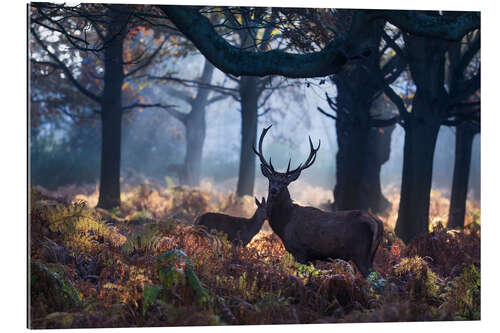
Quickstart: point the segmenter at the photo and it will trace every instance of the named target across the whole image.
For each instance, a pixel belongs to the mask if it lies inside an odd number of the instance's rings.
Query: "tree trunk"
[[[206,133],[206,125],[205,114],[208,97],[210,89],[200,87],[195,98],[191,104],[192,108],[184,123],[186,127],[186,138],[187,144],[186,155],[184,161],[183,170],[179,175],[181,184],[187,185],[192,187],[196,187],[200,185],[202,165],[202,157],[203,149]],[[212,78],[214,66],[206,59],[200,82],[209,84]]]
[[[360,191],[361,198],[361,208],[363,208],[377,214],[386,214],[392,208],[392,204],[384,197],[381,187],[380,174],[382,165],[389,160],[390,155],[391,135],[395,125],[382,128],[371,128],[367,137],[367,148],[365,154],[365,160],[363,164],[363,173]]]
[[[242,121],[241,130],[241,140],[240,157],[239,172],[236,195],[240,197],[246,195],[253,195],[254,190],[255,172],[255,155],[252,149],[253,144],[255,144],[257,132],[257,110],[258,106],[257,77],[241,77],[240,82],[241,110],[241,117]]]
[[[352,124],[349,119],[343,120],[339,117],[336,123],[338,146],[338,151],[336,157],[336,176],[337,182],[334,188],[334,203],[333,208],[336,210],[342,210],[365,209],[361,203],[360,188],[363,169],[369,129]]]
[[[121,122],[122,118],[121,107],[115,106],[102,106],[108,110],[102,113],[101,117],[102,121],[102,138],[101,161],[100,183],[98,207],[109,209],[120,205],[120,168],[121,146]]]
[[[117,15],[108,26],[106,47],[104,49],[104,84],[102,96],[103,101],[101,105],[102,133],[101,165],[98,207],[109,209],[120,205],[120,169],[121,147],[122,95],[122,86],[124,79],[122,55],[123,54],[124,26],[124,21]]]
[[[391,203],[383,196],[381,189],[380,176],[381,166],[389,159],[391,134],[394,126],[384,128],[382,131],[377,128],[369,128],[350,126],[348,125],[344,127],[340,121],[337,121],[337,135],[339,148],[336,158],[337,172],[336,174],[337,182],[334,189],[334,210],[350,210],[359,209],[382,214],[392,207]]]
[[[475,132],[470,123],[464,123],[456,127],[456,134],[455,157],[453,179],[450,203],[449,217],[448,224],[448,228],[464,227],[465,222],[466,204],[467,195],[471,161],[472,144]]]
[[[445,55],[448,45],[447,41],[436,39],[426,38],[405,34],[404,39],[408,54],[407,58],[412,77],[417,88],[412,103],[412,109],[405,119],[405,141],[403,163],[403,170],[398,217],[396,224],[395,232],[403,241],[408,242],[417,234],[428,232],[430,194],[432,179],[433,160],[436,142],[441,122],[446,112],[446,103],[447,93],[444,88],[445,68]]]
[[[380,186],[380,173],[381,165],[387,160],[378,155],[380,151],[387,151],[387,159],[390,151],[390,132],[385,137],[389,140],[379,140],[380,134],[378,130],[370,127],[371,112],[375,106],[376,97],[382,89],[378,81],[373,79],[373,74],[360,64],[332,78],[337,87],[337,115],[336,126],[338,146],[338,151],[336,157],[336,184],[334,188],[334,202],[333,209],[338,210],[349,210],[358,209],[379,212],[384,211],[389,204],[382,194]],[[373,43],[379,43],[383,30],[384,22],[378,22],[372,33]],[[378,66],[381,56],[375,52],[370,57],[369,61]]]
[[[187,185],[193,187],[200,186],[202,163],[202,154],[206,131],[204,106],[202,106],[202,111],[198,110],[199,114],[195,115],[191,113],[186,122],[186,134],[187,148],[184,163],[183,172],[179,175],[181,184]],[[193,112],[194,108],[190,111]]]
[[[432,179],[433,160],[436,141],[440,126],[440,118],[436,117],[436,113],[428,112],[427,117],[417,116],[423,113],[418,108],[431,108],[425,99],[420,97],[418,91],[413,102],[413,111],[406,125],[403,164],[403,170],[398,217],[395,229],[396,234],[405,242],[409,242],[412,238],[418,234],[428,232],[430,194]]]

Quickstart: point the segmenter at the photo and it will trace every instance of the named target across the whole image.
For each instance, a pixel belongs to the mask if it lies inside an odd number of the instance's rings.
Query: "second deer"
[[[267,216],[267,205],[264,197],[260,203],[255,197],[257,209],[252,217],[248,219],[247,218],[237,217],[219,213],[207,213],[199,217],[195,224],[198,225],[205,226],[209,231],[213,229],[226,233],[229,241],[236,245],[241,241],[242,245],[246,246],[251,240],[260,230]]]
[[[276,172],[270,160],[267,164],[262,152],[262,143],[265,135],[271,126],[263,130],[259,140],[259,152],[253,147],[254,151],[260,159],[262,173],[269,180],[268,199],[268,220],[272,229],[281,239],[285,247],[295,258],[300,263],[305,264],[309,261],[335,259],[352,260],[365,278],[371,268],[376,251],[381,241],[383,233],[383,223],[372,214],[360,210],[325,212],[313,207],[303,207],[292,202],[287,186],[298,178],[303,170],[309,167],[314,163],[319,146],[315,149],[310,139],[310,154],[305,163],[290,172],[290,160],[286,173]]]

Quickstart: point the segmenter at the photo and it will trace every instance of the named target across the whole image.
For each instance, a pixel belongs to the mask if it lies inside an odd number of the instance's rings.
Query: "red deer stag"
[[[281,239],[285,247],[295,258],[300,263],[305,264],[309,261],[318,260],[335,259],[352,260],[365,278],[371,269],[376,250],[381,242],[383,231],[383,223],[370,213],[358,210],[326,212],[313,207],[303,207],[292,202],[287,186],[300,176],[301,171],[311,166],[314,162],[320,145],[315,149],[309,136],[310,153],[305,163],[300,165],[294,170],[290,171],[290,159],[286,173],[275,171],[270,158],[267,164],[262,152],[262,143],[265,135],[271,126],[262,130],[257,153],[254,144],[253,149],[260,159],[262,173],[269,180],[268,199],[268,220],[272,229]]]
[[[248,219],[240,217],[229,216],[229,215],[218,213],[206,213],[199,217],[195,224],[205,226],[209,231],[213,229],[226,233],[229,241],[236,245],[241,241],[243,246],[246,246],[257,233],[258,233],[267,217],[267,205],[264,197],[261,203],[255,197],[255,201],[257,205],[257,209],[252,217]]]

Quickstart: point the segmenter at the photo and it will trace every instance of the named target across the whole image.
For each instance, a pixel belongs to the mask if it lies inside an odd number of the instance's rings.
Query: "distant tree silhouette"
[[[33,63],[57,69],[81,94],[88,98],[99,107],[93,111],[100,115],[102,126],[101,164],[98,207],[111,208],[120,205],[120,170],[122,117],[124,112],[137,108],[156,107],[169,108],[159,104],[151,104],[140,101],[134,101],[127,105],[123,105],[123,91],[128,85],[126,80],[145,70],[162,49],[164,42],[158,39],[154,39],[158,44],[151,53],[136,47],[137,53],[126,54],[126,40],[137,34],[137,29],[144,26],[144,21],[135,19],[130,13],[135,7],[124,5],[106,5],[84,4],[73,6],[43,3],[31,4],[31,35],[41,49],[44,56],[41,61],[31,59]],[[41,35],[40,29],[54,33],[64,40],[67,47],[76,49],[86,56],[92,54],[96,55],[102,65],[98,65],[90,71],[83,65],[78,68],[78,64],[68,64],[60,58],[45,37]],[[89,77],[100,82],[94,85],[88,83]],[[91,32],[82,34],[88,27],[92,28]]]

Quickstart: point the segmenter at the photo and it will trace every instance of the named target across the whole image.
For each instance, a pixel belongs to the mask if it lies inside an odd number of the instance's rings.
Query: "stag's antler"
[[[317,148],[315,149],[311,140],[310,135],[309,137],[310,149],[310,153],[307,160],[306,161],[302,167],[301,163],[296,169],[292,171],[288,171],[288,168],[286,174],[290,174],[301,171],[311,166],[315,161],[317,155],[316,154],[318,151],[320,147],[321,142],[319,139],[319,143]],[[290,161],[289,164],[290,166]]]
[[[321,142],[320,140],[317,148],[315,149],[311,140],[310,135],[309,137],[310,149],[310,153],[305,163],[300,165],[294,170],[290,171],[291,157],[288,163],[287,171],[286,171],[285,175],[289,175],[294,173],[299,172],[311,166],[315,161],[317,155],[316,154],[320,147]],[[259,141],[259,146],[258,144],[259,152],[255,148],[255,144],[253,144],[253,150],[260,160],[262,165],[263,165],[269,170],[275,173],[275,171],[271,161],[271,156],[268,164],[263,155],[262,150],[262,146],[263,140],[265,136],[268,131],[272,126],[271,124],[269,127],[263,129]]]
[[[269,164],[268,164],[265,159],[262,152],[262,146],[263,140],[267,132],[272,126],[271,124],[269,127],[263,129],[259,140],[259,144],[258,146],[259,150],[258,153],[255,147],[255,142],[252,147],[254,152],[259,158],[261,162],[261,164],[265,166],[269,171],[275,172],[275,171],[272,165],[271,159],[270,157]]]

